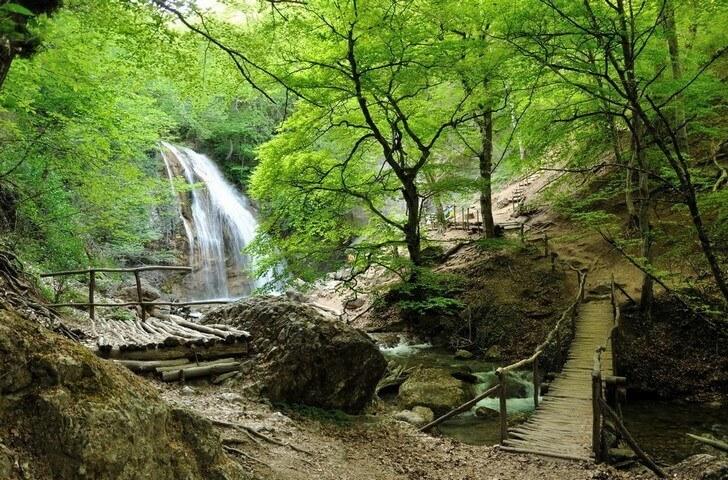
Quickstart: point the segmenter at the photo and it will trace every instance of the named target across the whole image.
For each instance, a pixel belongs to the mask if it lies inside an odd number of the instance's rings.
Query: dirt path
[[[409,425],[376,415],[335,418],[324,413],[280,412],[265,403],[239,395],[240,388],[202,386],[187,388],[176,385],[160,385],[164,396],[169,402],[195,411],[204,417],[246,425],[285,444],[289,444],[309,452],[304,453],[289,446],[275,445],[260,439],[256,442],[243,433],[229,428],[221,428],[222,437],[240,440],[235,447],[258,460],[231,453],[248,467],[257,479],[274,480],[395,480],[399,479],[416,480],[506,480],[537,479],[542,480],[625,479],[638,478],[630,474],[587,463],[568,462],[502,452],[495,447],[469,446],[450,439],[421,434]]]

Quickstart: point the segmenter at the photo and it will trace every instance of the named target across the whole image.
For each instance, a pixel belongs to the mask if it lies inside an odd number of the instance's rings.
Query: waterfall
[[[204,299],[239,297],[249,294],[254,288],[262,286],[263,280],[257,282],[244,275],[252,268],[252,260],[242,251],[255,237],[257,225],[249,200],[226,180],[215,163],[206,156],[187,148],[162,142],[161,152],[173,190],[178,201],[178,210],[182,220],[190,249],[190,263],[193,268],[193,280],[197,295]],[[189,194],[185,191],[177,192],[174,186],[174,177],[183,177],[190,188]],[[238,280],[242,275],[243,281]]]

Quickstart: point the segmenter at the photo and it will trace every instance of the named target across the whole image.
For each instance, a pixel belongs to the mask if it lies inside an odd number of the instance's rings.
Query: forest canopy
[[[274,267],[281,280],[313,279],[345,265],[354,276],[377,264],[409,279],[427,264],[426,250],[437,245],[428,232],[444,227],[447,206],[479,197],[486,237],[494,237],[492,187],[538,169],[567,172],[548,189],[545,197],[561,214],[594,230],[642,271],[646,306],[654,284],[679,283],[685,267],[717,298],[728,299],[725,270],[728,241],[726,151],[726,39],[723,30],[728,4],[718,1],[539,0],[458,2],[445,0],[347,0],[186,2],[152,1],[67,2],[52,12],[25,10],[23,3],[5,3],[0,15],[18,45],[34,44],[32,51],[8,52],[10,69],[0,92],[2,225],[28,257],[56,266],[93,262],[122,262],[141,257],[163,236],[170,194],[156,152],[160,139],[183,140],[214,156],[232,180],[253,197],[261,213],[260,235],[249,251],[261,257],[260,271]],[[593,185],[587,195],[574,196],[568,179],[576,176]],[[657,254],[669,261],[656,265]]]

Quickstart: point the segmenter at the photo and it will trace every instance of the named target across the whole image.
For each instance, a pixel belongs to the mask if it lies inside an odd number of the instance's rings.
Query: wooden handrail
[[[147,271],[179,271],[192,272],[193,268],[186,266],[174,266],[153,265],[147,266],[121,268],[101,267],[90,267],[83,269],[41,273],[39,277],[48,277],[65,276],[81,274],[89,274],[89,290],[87,303],[64,303],[46,304],[47,307],[88,307],[89,315],[92,321],[95,319],[95,307],[110,307],[141,306],[141,310],[142,320],[146,320],[146,306],[182,306],[229,303],[228,300],[195,301],[187,302],[144,302],[140,276],[140,272]],[[112,273],[133,273],[135,280],[138,302],[113,303],[95,303],[94,297],[97,272]]]
[[[587,273],[577,269],[579,287],[575,301],[565,310],[560,318],[547,336],[543,343],[537,346],[533,354],[529,357],[516,362],[504,367],[499,367],[495,372],[499,380],[500,390],[499,414],[500,418],[500,444],[508,438],[507,426],[506,394],[507,390],[506,386],[508,372],[530,364],[534,366],[533,370],[534,378],[534,404],[538,407],[538,398],[540,387],[539,373],[537,364],[539,358],[547,347],[551,344],[555,337],[559,339],[558,343],[560,346],[560,335],[556,335],[568,317],[571,321],[571,328],[575,329],[574,319],[576,314],[577,305],[583,300]]]
[[[69,276],[67,275],[85,274],[93,272],[116,273],[129,273],[146,271],[157,270],[186,271],[191,272],[193,267],[183,266],[159,266],[147,266],[123,268],[99,267],[88,267],[87,269],[83,269],[41,273],[39,277]]]

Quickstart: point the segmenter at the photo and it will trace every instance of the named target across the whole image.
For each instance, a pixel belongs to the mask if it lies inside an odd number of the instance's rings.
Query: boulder
[[[466,360],[472,359],[474,357],[473,353],[463,349],[459,349],[455,352],[454,357],[455,359]]]
[[[698,454],[692,456],[669,468],[669,477],[679,480],[723,480],[728,478],[728,461],[708,454]]]
[[[270,400],[304,404],[329,409],[338,409],[350,413],[358,413],[370,402],[376,387],[386,368],[386,361],[375,344],[366,334],[333,318],[327,317],[311,306],[277,296],[256,296],[219,308],[204,316],[201,323],[215,323],[232,325],[252,333],[251,344],[255,352],[261,355],[261,361],[258,366],[264,383],[262,391]]]
[[[502,357],[501,348],[497,345],[493,345],[487,349],[483,356],[484,359],[488,361],[500,361]]]
[[[344,308],[348,310],[355,310],[361,308],[366,303],[366,299],[363,297],[353,297],[346,300],[344,304]]]
[[[480,406],[475,409],[475,415],[479,418],[498,418],[500,415],[500,411],[496,410],[483,406]]]
[[[156,389],[124,368],[97,357],[85,348],[7,310],[0,309],[0,372],[5,372],[0,377],[0,441],[17,454],[19,463],[29,465],[22,478],[65,480],[128,480],[141,478],[201,480],[205,479],[222,480],[243,478],[246,474],[239,465],[231,461],[222,450],[220,438],[210,422],[184,410],[173,408],[161,400]]]
[[[412,373],[404,383],[400,386],[398,400],[406,408],[412,408],[419,405],[428,407],[438,416],[443,414],[467,401],[472,398],[472,388],[467,384],[453,377],[448,370],[440,368],[422,368]]]
[[[409,410],[402,410],[394,415],[395,419],[409,423],[417,427],[421,427],[433,421],[434,419],[434,414],[432,410],[426,407],[420,406],[416,406]]]
[[[506,398],[525,398],[529,397],[529,386],[524,379],[510,372],[506,375]],[[498,383],[498,379],[494,374],[485,382],[484,391],[493,387]],[[487,396],[490,398],[497,398],[500,392],[496,391]]]
[[[149,284],[146,280],[142,279],[140,282],[141,286],[143,300],[151,302],[160,298],[161,294],[159,290]],[[120,298],[129,301],[137,301],[138,299],[136,284],[127,286],[120,289],[118,294]]]

